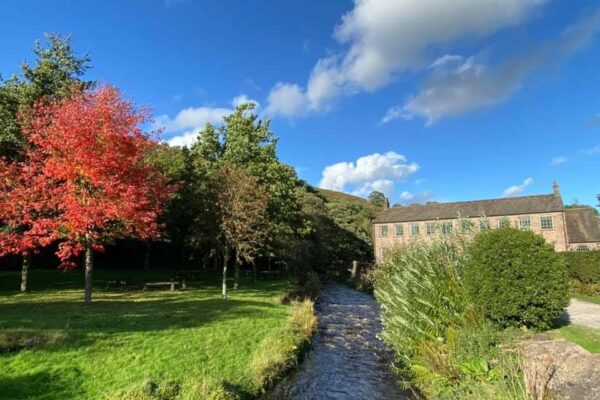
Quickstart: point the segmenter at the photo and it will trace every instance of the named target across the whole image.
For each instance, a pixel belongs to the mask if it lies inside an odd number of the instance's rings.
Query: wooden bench
[[[171,281],[169,282],[146,282],[144,285],[144,290],[147,290],[151,288],[170,288],[171,291],[174,291],[176,286],[178,286],[181,284],[178,282]]]
[[[127,281],[123,281],[111,280],[106,282],[106,289],[112,289],[117,288],[123,290],[125,290],[127,287]]]

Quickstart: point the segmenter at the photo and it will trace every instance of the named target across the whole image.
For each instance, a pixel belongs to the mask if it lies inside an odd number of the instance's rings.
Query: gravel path
[[[581,325],[593,328],[600,329],[600,304],[595,304],[575,299],[571,299],[571,302],[562,318],[574,325]]]

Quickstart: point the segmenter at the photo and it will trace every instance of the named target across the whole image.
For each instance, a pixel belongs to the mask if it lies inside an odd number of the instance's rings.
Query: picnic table
[[[179,286],[180,284],[179,282],[171,281],[167,281],[163,282],[146,282],[144,285],[144,290],[147,290],[151,288],[170,288],[171,291],[174,291],[176,286]]]

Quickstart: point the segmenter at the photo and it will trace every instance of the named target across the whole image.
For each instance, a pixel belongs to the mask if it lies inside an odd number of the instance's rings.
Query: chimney
[[[386,197],[385,196],[384,210],[386,210],[390,208],[390,203],[388,198]]]
[[[559,186],[557,182],[555,180],[553,183],[553,190],[554,194],[556,197],[560,197],[561,195]]]

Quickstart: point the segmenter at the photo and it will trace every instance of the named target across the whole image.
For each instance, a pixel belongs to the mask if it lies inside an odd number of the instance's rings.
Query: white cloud
[[[430,67],[433,71],[423,84],[418,94],[412,97],[402,106],[393,106],[382,119],[382,124],[401,117],[407,119],[411,116],[417,116],[425,119],[428,126],[443,118],[458,116],[473,110],[495,104],[503,101],[521,88],[525,78],[535,70],[541,68],[554,67],[583,46],[587,44],[600,29],[600,12],[596,11],[563,32],[557,39],[549,41],[534,49],[509,59],[496,66],[485,65],[474,57],[465,58],[454,55],[446,55],[437,59]]]
[[[403,191],[400,196],[400,203],[404,205],[417,204],[423,204],[433,200],[434,196],[431,192],[427,191],[420,193],[415,194],[407,191]]]
[[[393,194],[395,181],[404,179],[418,170],[419,166],[415,162],[409,163],[404,155],[391,151],[383,154],[376,153],[358,158],[355,162],[342,162],[331,165],[324,168],[319,186],[326,189],[341,191],[349,191],[354,194],[364,196],[368,195],[371,191],[376,190],[383,192],[390,198]]]
[[[505,189],[503,193],[503,197],[514,197],[519,195],[523,193],[524,190],[532,184],[533,184],[533,180],[531,177],[527,177],[520,185],[513,185]]]
[[[199,130],[198,128],[197,130],[189,131],[183,133],[179,135],[174,136],[170,138],[165,141],[168,145],[172,146],[187,147],[191,146],[197,138]]]
[[[260,107],[260,103],[256,100],[252,98],[249,98],[246,94],[242,94],[233,98],[232,103],[232,105],[234,108],[242,104],[247,103],[252,103],[256,105],[256,108]]]
[[[279,82],[271,90],[268,96],[266,113],[270,115],[281,115],[285,117],[291,117],[301,115],[307,111],[307,102],[304,94],[302,90],[298,85]]]
[[[371,192],[376,191],[382,192],[387,198],[393,197],[394,192],[394,181],[387,179],[378,179],[378,180],[367,182],[362,185],[352,192],[353,195],[363,197],[367,197]]]
[[[208,123],[215,124],[220,124],[225,116],[231,114],[236,106],[243,103],[250,102],[255,103],[258,108],[259,102],[251,98],[244,94],[240,94],[231,100],[231,104],[233,108],[227,107],[210,107],[206,106],[198,107],[189,107],[182,110],[173,118],[166,114],[157,116],[153,124],[153,129],[163,129],[167,135],[171,134],[171,136],[163,140],[171,146],[190,146],[195,140],[199,131]]]
[[[222,121],[223,117],[231,112],[231,109],[227,108],[197,107],[198,108],[191,107],[181,110],[172,120],[167,114],[156,117],[154,125],[165,128],[165,132],[174,132],[204,127],[203,126],[207,123],[218,123]]]
[[[341,23],[335,28],[334,37],[346,50],[319,60],[315,65],[305,88],[289,83],[278,83],[272,91],[280,92],[281,88],[294,88],[294,107],[281,107],[277,102],[281,99],[273,95],[268,107],[272,113],[286,116],[301,115],[311,111],[322,111],[327,109],[333,99],[344,94],[351,94],[361,91],[374,91],[388,84],[399,72],[419,69],[426,65],[433,48],[446,45],[461,38],[480,39],[505,27],[518,24],[526,18],[532,9],[546,2],[546,0],[422,0],[418,2],[411,0],[355,0],[354,8],[342,16]]]
[[[563,164],[568,161],[568,158],[564,156],[556,156],[558,157],[554,157],[551,161],[551,165],[553,166],[557,166]]]

